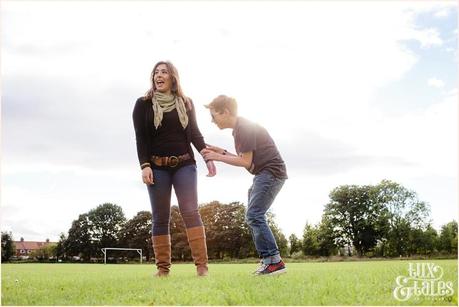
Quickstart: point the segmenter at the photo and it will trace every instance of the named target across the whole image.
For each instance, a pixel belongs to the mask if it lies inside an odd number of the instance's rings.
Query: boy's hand
[[[217,153],[222,154],[226,151],[225,150],[216,146],[211,145],[207,144],[205,145],[207,146],[206,149],[207,149]]]
[[[211,150],[212,149],[203,149],[201,152],[202,155],[206,161],[211,160],[219,161],[220,154],[216,152]]]

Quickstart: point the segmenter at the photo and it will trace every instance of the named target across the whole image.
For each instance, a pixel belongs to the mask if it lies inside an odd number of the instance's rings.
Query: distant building
[[[50,242],[48,238],[45,242],[33,241],[24,241],[24,238],[21,237],[20,241],[14,241],[15,249],[16,247],[16,257],[20,258],[21,259],[28,259],[31,254],[35,251],[40,249],[48,245],[53,244],[57,244],[57,242]]]

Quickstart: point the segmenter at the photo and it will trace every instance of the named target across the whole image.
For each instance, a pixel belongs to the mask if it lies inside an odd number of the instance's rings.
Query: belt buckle
[[[176,156],[170,156],[168,160],[168,162],[169,166],[173,168],[177,166],[179,163],[179,158]]]

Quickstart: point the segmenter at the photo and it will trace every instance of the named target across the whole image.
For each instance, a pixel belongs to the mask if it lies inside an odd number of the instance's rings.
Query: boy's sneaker
[[[287,271],[285,265],[282,260],[280,262],[272,264],[267,265],[262,262],[261,263],[259,267],[253,274],[258,276],[265,275],[276,275],[284,273]]]
[[[258,273],[264,270],[265,270],[265,269],[267,265],[264,264],[262,259],[259,263],[259,265],[257,269],[251,274],[256,275],[258,275]]]

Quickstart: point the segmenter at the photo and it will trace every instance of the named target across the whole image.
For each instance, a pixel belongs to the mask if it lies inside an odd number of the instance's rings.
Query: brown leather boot
[[[192,257],[196,266],[197,270],[197,276],[208,276],[208,258],[207,251],[205,230],[204,226],[197,226],[199,227],[194,227],[186,229],[188,240],[190,246]]]
[[[157,268],[157,272],[155,275],[159,277],[164,277],[168,276],[170,270],[171,262],[171,244],[170,235],[152,236],[153,247],[155,256],[155,261]]]

